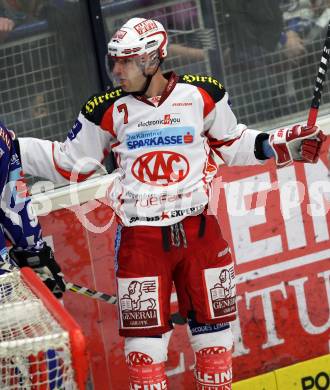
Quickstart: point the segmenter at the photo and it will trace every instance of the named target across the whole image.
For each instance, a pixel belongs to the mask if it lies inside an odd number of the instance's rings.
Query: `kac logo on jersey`
[[[132,175],[138,180],[143,183],[155,186],[166,186],[175,184],[185,179],[189,172],[189,164],[187,158],[180,154],[169,151],[156,151],[152,152],[146,153],[136,159],[132,167]]]

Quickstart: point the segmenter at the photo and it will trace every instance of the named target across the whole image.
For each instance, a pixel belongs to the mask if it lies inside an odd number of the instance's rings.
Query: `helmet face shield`
[[[145,53],[140,55],[121,57],[106,55],[106,69],[110,78],[115,88],[120,86],[127,92],[138,90],[139,86],[143,87],[148,76],[153,76],[159,66],[160,62],[158,52],[155,51],[149,54]]]
[[[109,55],[106,55],[106,66],[108,73],[108,75],[112,82],[115,87],[120,87],[126,81],[134,82],[143,77],[143,74],[141,70],[140,63],[138,57],[122,57],[124,58],[113,57]]]

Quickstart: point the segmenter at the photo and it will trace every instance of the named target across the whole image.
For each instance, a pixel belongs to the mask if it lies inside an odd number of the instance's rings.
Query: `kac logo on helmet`
[[[311,389],[324,390],[330,389],[330,377],[329,373],[322,371],[315,376],[315,377],[311,376],[307,376],[302,378],[301,380],[302,390],[307,390]]]
[[[175,184],[185,179],[189,172],[189,164],[187,158],[178,153],[167,151],[154,151],[152,152],[146,153],[138,157],[135,161],[132,167],[132,173],[134,177],[142,183],[158,186],[166,186]]]

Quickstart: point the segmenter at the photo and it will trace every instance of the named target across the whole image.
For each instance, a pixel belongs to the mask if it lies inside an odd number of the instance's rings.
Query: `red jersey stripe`
[[[211,96],[203,89],[198,87],[199,88],[197,88],[203,99],[204,104],[203,117],[205,118],[215,107],[215,103]]]
[[[102,129],[107,131],[110,132],[111,135],[116,138],[116,134],[114,129],[114,125],[113,116],[114,105],[112,104],[107,110],[103,116],[100,125]]]

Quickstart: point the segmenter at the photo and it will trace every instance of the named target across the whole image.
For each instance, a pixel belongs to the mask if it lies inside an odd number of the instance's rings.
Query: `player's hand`
[[[318,161],[322,144],[326,139],[326,137],[322,131],[316,126],[308,126],[294,125],[291,129],[287,128],[277,130],[270,135],[269,142],[275,154],[275,159],[277,167],[284,167],[291,164],[293,161],[297,161],[307,163],[315,163]]]
[[[32,268],[37,274],[53,294],[58,298],[62,297],[63,293],[66,289],[65,283],[61,269],[59,265],[56,261],[52,250],[49,246],[45,244],[41,249],[37,250],[33,249],[29,250],[20,250],[12,248],[9,253],[10,256],[21,268],[25,266]]]
[[[11,137],[13,141],[16,140],[16,135],[14,131],[13,130],[7,129],[9,134],[10,134]]]
[[[12,31],[15,25],[14,21],[8,18],[2,17],[0,17],[0,33],[6,33]]]
[[[284,46],[285,54],[288,59],[295,62],[296,58],[294,57],[300,56],[306,53],[306,51],[303,40],[295,31],[289,30],[286,34],[287,40]]]
[[[18,270],[18,267],[13,260],[11,260],[7,252],[3,255],[0,255],[0,275],[2,275],[13,272],[13,271]]]

